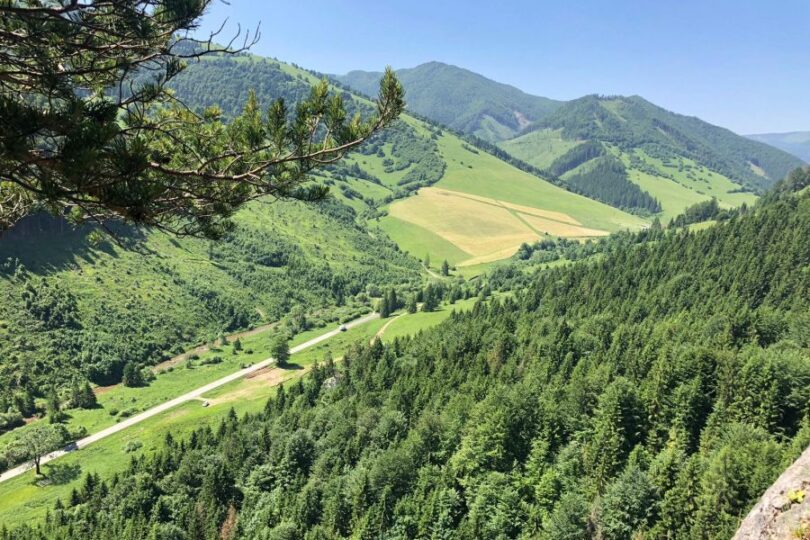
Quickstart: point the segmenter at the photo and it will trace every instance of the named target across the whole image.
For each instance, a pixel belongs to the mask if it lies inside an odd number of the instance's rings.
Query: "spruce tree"
[[[282,334],[276,337],[271,348],[272,357],[276,359],[277,365],[284,366],[288,363],[290,356],[289,344],[286,336]]]
[[[395,289],[391,288],[388,292],[387,299],[388,297],[388,302],[389,312],[393,312],[400,308],[400,303]]]
[[[378,312],[381,318],[387,318],[390,314],[389,302],[387,296],[383,296],[378,303]]]

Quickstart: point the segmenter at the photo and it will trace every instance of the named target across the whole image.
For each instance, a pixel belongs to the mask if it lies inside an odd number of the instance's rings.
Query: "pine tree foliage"
[[[0,4],[0,172],[0,224],[5,228],[41,206],[78,220],[119,218],[185,235],[220,236],[230,227],[229,217],[246,202],[264,196],[310,200],[324,197],[325,187],[308,183],[311,170],[334,162],[397,117],[404,107],[402,87],[389,68],[382,79],[375,112],[366,118],[348,115],[341,96],[332,94],[325,79],[291,110],[281,98],[263,112],[251,93],[240,115],[226,125],[215,107],[199,113],[184,106],[165,86],[191,61],[207,55],[239,53],[256,41],[247,33],[243,45],[221,47],[189,38],[211,0],[112,0],[85,3],[76,1],[54,2],[3,0]]]

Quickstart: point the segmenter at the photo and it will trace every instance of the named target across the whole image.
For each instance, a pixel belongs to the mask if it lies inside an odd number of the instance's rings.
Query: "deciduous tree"
[[[44,424],[38,424],[21,433],[6,449],[7,458],[10,463],[22,461],[30,461],[35,468],[37,475],[41,475],[41,461],[43,456],[65,444],[69,436],[65,427],[59,424],[48,425]]]

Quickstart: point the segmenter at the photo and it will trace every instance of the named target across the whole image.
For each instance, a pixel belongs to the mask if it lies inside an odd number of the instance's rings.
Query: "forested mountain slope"
[[[613,144],[624,150],[643,148],[653,157],[672,158],[678,156],[689,158],[749,187],[761,189],[769,187],[786,176],[789,171],[797,166],[796,160],[779,150],[749,140],[730,131],[707,123],[697,118],[672,113],[637,96],[625,97],[609,97],[588,96],[568,103],[549,117],[535,124],[536,129],[562,129],[563,137],[575,140],[597,140]],[[752,165],[759,168],[761,172],[752,169]]]
[[[794,155],[806,162],[810,163],[810,131],[799,131],[801,132],[779,133],[757,134],[746,136],[749,138],[769,145]]]
[[[500,144],[503,149],[568,181],[575,181],[583,187],[592,186],[585,193],[615,205],[639,188],[661,203],[664,218],[669,219],[680,213],[686,206],[715,197],[726,208],[752,202],[751,192],[760,193],[785,177],[790,170],[801,165],[801,161],[783,151],[745,138],[696,118],[669,112],[637,96],[588,96],[566,103],[550,116],[534,124],[525,134]],[[603,186],[609,179],[614,187],[608,192]],[[641,208],[651,209],[649,205],[641,204]]]
[[[228,419],[216,428],[202,427],[187,441],[168,440],[162,453],[132,463],[128,472],[106,483],[90,477],[69,501],[61,502],[46,523],[14,532],[13,538],[222,538],[676,538],[727,539],[757,497],[810,441],[810,193],[792,193],[809,182],[807,170],[764,203],[704,232],[649,230],[640,245],[623,245],[597,261],[541,272],[526,292],[455,316],[440,327],[413,340],[359,347],[338,366],[328,363],[269,402],[263,415]]]
[[[669,112],[637,96],[587,96],[567,102],[529,96],[510,86],[500,84],[463,69],[435,62],[399,71],[406,90],[410,110],[437,122],[497,144],[511,155],[559,178],[569,189],[616,207],[669,220],[693,204],[716,197],[722,207],[729,208],[752,203],[757,194],[780,180],[801,161],[781,150],[756,142],[695,118]],[[372,96],[376,91],[373,84],[379,73],[352,72],[335,78],[350,87]],[[590,145],[587,149],[579,147],[586,142]]]
[[[531,123],[546,117],[563,103],[556,100],[527,94],[512,86],[496,82],[468,70],[439,62],[429,62],[413,68],[397,70],[397,74],[404,86],[409,110],[461,132],[474,135],[491,142],[512,138]],[[359,71],[353,71],[345,75],[333,76],[336,80],[369,96],[376,95],[380,73]]]

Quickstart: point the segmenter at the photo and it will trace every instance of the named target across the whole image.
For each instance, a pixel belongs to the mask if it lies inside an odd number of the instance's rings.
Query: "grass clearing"
[[[581,142],[562,139],[561,130],[544,129],[531,132],[516,138],[498,143],[501,148],[517,158],[536,167],[543,169],[548,168],[556,158],[564,154],[579,144]]]
[[[430,328],[439,324],[445,320],[451,315],[453,311],[462,312],[471,310],[479,298],[470,298],[464,300],[458,301],[454,304],[443,304],[438,310],[431,312],[419,312],[392,319],[386,319],[391,323],[385,330],[381,337],[383,342],[388,342],[393,340],[398,337],[412,336],[423,330]]]
[[[418,195],[398,202],[390,207],[390,215],[403,221],[428,229],[465,252],[477,257],[512,248],[516,249],[523,242],[530,242],[536,238],[536,234],[528,228],[508,210],[497,205],[480,202],[442,190],[422,188]]]
[[[610,232],[626,229],[638,230],[647,225],[645,220],[604,204],[568,191],[518,169],[484,152],[475,154],[467,150],[459,139],[445,135],[438,140],[439,147],[447,163],[447,169],[443,178],[433,187],[494,199],[506,203],[525,206],[541,210],[565,214],[587,227],[606,230]]]
[[[688,207],[715,197],[722,208],[738,207],[743,204],[753,204],[758,197],[752,193],[736,191],[741,187],[729,179],[686,158],[680,158],[680,166],[673,162],[665,163],[659,159],[652,157],[640,150],[635,150],[635,155],[654,171],[660,174],[654,174],[647,170],[641,170],[632,166],[630,155],[620,152],[616,147],[610,150],[623,161],[628,170],[628,179],[636,184],[660,202],[663,211],[657,216],[665,223],[679,215]]]
[[[534,229],[543,234],[554,236],[569,238],[588,238],[606,236],[609,234],[607,231],[589,228],[527,214],[520,214],[522,218],[528,222]]]
[[[465,252],[457,246],[428,229],[393,216],[388,216],[379,221],[379,227],[388,234],[390,238],[396,242],[402,250],[420,259],[428,255],[432,261],[440,261],[447,260],[449,264],[456,265],[472,257],[470,253]]]

